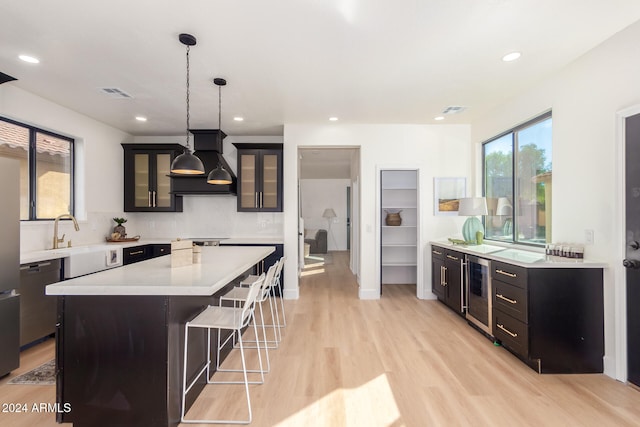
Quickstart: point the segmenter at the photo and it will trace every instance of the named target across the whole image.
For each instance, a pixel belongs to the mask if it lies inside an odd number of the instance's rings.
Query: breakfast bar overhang
[[[218,303],[218,295],[235,285],[253,271],[253,267],[274,251],[275,247],[203,247],[201,263],[172,269],[170,255],[54,284],[47,287],[47,295],[58,295],[58,318],[56,336],[56,399],[59,406],[70,410],[57,413],[57,422],[72,422],[74,427],[119,426],[178,426],[180,419],[184,329],[184,324],[207,306]],[[206,340],[203,335],[194,333],[189,336],[189,375],[194,375],[205,362]],[[204,386],[204,379],[189,392],[186,407],[190,406]]]

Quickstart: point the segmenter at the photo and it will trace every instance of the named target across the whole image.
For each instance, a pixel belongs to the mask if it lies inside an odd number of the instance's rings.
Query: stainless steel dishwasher
[[[20,346],[23,346],[48,335],[55,333],[57,306],[57,297],[46,295],[45,290],[46,285],[61,281],[61,259],[54,259],[35,263],[20,265],[20,292],[21,296],[20,307]]]

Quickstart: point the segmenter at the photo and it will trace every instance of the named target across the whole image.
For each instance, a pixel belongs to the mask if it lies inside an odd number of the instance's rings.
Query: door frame
[[[616,206],[615,216],[618,226],[614,237],[615,253],[615,264],[611,267],[614,276],[615,292],[615,378],[620,381],[627,382],[628,376],[627,340],[626,279],[626,271],[621,262],[625,258],[626,232],[626,216],[625,187],[626,183],[625,154],[626,147],[625,122],[628,117],[640,114],[640,105],[636,105],[620,110],[616,114]]]

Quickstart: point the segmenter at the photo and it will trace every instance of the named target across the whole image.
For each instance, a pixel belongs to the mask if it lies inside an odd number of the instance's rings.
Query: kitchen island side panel
[[[58,422],[73,422],[74,427],[124,426],[131,427],[154,426],[178,426],[180,417],[184,336],[184,324],[210,304],[217,304],[218,297],[181,296],[62,296],[60,304],[57,355],[57,401],[62,409],[66,403],[71,411],[58,413]],[[188,373],[190,379],[204,365],[206,358],[206,338],[203,332],[190,334]],[[201,378],[187,396],[187,409],[191,405],[205,385],[205,377]],[[239,278],[223,288],[216,296],[226,291],[237,283]],[[215,343],[215,333],[211,341]]]

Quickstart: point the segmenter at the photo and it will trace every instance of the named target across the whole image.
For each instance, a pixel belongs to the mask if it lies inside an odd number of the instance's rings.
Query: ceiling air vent
[[[127,93],[118,88],[100,88],[101,91],[109,96],[113,98],[122,99],[132,99],[133,97]]]
[[[442,113],[443,114],[455,114],[463,112],[466,108],[467,107],[459,106],[449,106],[444,109]]]

